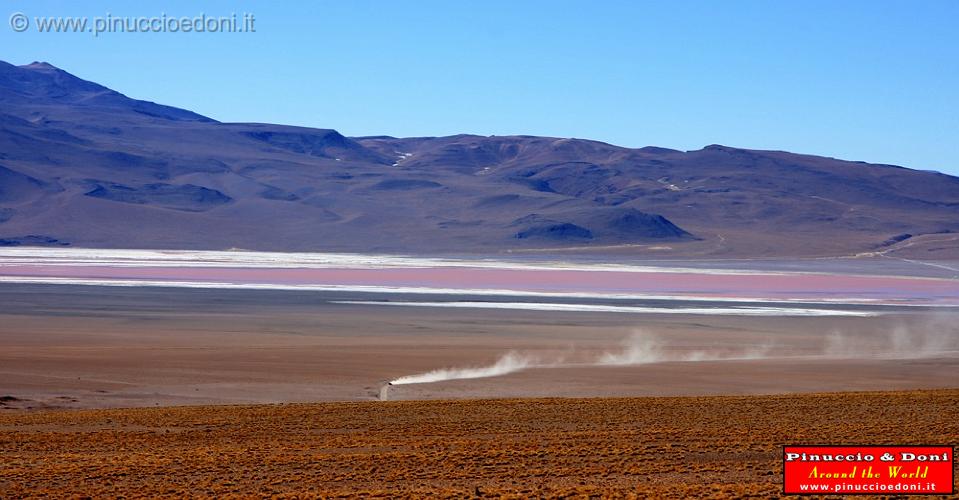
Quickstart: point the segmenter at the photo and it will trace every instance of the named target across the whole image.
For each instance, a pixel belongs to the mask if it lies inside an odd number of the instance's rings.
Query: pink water
[[[129,267],[15,264],[0,266],[0,276],[75,278],[107,280],[166,280],[245,284],[310,285],[437,288],[477,291],[490,290],[509,290],[533,292],[552,292],[668,295],[723,298],[826,299],[858,298],[892,302],[923,302],[954,305],[959,304],[959,281],[954,280],[893,276],[872,276],[829,274],[716,274],[671,271],[653,272],[628,272],[550,269],[546,270],[455,267],[392,268],[382,269],[308,268],[304,269],[223,267]]]

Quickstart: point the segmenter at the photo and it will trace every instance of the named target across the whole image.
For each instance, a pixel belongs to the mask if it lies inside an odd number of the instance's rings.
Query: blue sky
[[[785,150],[959,173],[959,1],[705,1],[619,2],[519,1],[175,2],[67,2],[6,0],[0,30],[0,59],[19,65],[40,59],[134,97],[190,109],[223,121],[258,121],[337,129],[348,135],[525,134],[589,138],[632,147],[654,145],[687,150],[715,143],[752,148]],[[257,33],[75,33],[13,32],[6,20],[16,11],[33,16],[177,16],[255,14]]]

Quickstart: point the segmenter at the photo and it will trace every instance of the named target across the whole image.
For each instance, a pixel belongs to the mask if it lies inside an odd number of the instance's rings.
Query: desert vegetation
[[[416,401],[145,408],[98,410],[0,410],[0,490],[6,498],[45,496],[139,497],[228,496],[332,497],[358,494],[367,496],[516,497],[547,495],[648,497],[771,497],[781,493],[781,445],[790,444],[842,443],[847,444],[956,443],[959,439],[959,389],[929,391],[849,393],[774,396]]]

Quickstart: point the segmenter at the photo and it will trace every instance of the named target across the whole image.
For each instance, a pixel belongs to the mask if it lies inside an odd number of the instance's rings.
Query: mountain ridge
[[[464,134],[442,137],[344,136],[335,130],[257,123],[222,123],[187,110],[134,99],[44,63],[19,66],[0,64],[0,244],[35,244],[39,241],[93,247],[179,248],[432,253],[528,251],[561,251],[572,247],[659,257],[736,257],[898,254],[934,259],[959,257],[959,179],[942,173],[778,151],[753,150],[713,144],[690,152],[658,147],[626,148],[594,140],[523,135],[487,136]]]

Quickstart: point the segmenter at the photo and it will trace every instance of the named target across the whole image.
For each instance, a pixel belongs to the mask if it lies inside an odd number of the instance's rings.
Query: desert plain
[[[0,284],[2,396],[4,408],[76,408],[327,401],[358,401],[378,399],[380,386],[391,379],[447,368],[482,368],[511,353],[531,366],[498,376],[392,386],[389,399],[415,399],[743,394],[935,388],[956,386],[959,358],[954,353],[956,323],[951,313],[917,308],[876,316],[807,317],[658,314],[389,306],[365,303],[349,293],[55,285]],[[377,296],[378,302],[408,297]]]
[[[790,444],[956,443],[959,437],[959,318],[953,303],[959,297],[951,269],[929,270],[919,277],[862,273],[844,282],[832,274],[774,274],[776,290],[736,289],[736,284],[757,282],[748,272],[738,283],[715,277],[670,283],[668,274],[636,273],[629,287],[654,286],[658,290],[617,289],[568,294],[569,281],[541,279],[540,290],[502,290],[511,282],[467,282],[455,293],[426,280],[370,291],[368,283],[304,288],[235,281],[184,283],[185,269],[175,278],[136,268],[61,268],[44,263],[36,274],[13,268],[0,285],[0,485],[5,497],[55,496],[341,496],[528,496],[771,497],[781,491],[781,445]],[[828,279],[850,287],[822,290],[818,298],[795,284]],[[861,283],[909,284],[864,290]]]
[[[480,498],[564,497],[569,498],[778,498],[782,492],[782,445],[838,443],[850,444],[955,443],[959,437],[959,391],[954,390],[742,396],[413,401],[181,407],[0,413],[0,488],[6,497],[294,498],[383,497]]]

